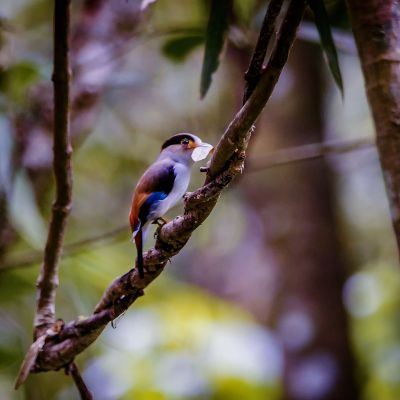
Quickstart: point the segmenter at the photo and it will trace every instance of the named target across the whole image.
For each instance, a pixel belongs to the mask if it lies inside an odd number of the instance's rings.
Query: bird
[[[213,149],[213,145],[203,142],[198,136],[188,133],[178,133],[166,140],[161,147],[160,153],[155,162],[148,167],[139,180],[133,193],[131,209],[129,215],[129,221],[132,233],[132,242],[136,244],[137,254],[137,266],[140,278],[144,279],[143,254],[143,245],[145,241],[150,223],[167,222],[161,217],[183,197],[189,185],[192,164],[206,158]]]

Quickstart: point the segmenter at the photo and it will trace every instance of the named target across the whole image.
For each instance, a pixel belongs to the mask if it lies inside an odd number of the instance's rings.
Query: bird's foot
[[[169,222],[169,221],[163,218],[160,217],[158,218],[151,223],[154,224],[158,225],[158,226],[154,234],[154,238],[157,239],[159,235],[160,231],[163,226]]]
[[[152,224],[158,225],[158,227],[161,227],[169,222],[168,220],[161,217],[159,217],[153,221]]]

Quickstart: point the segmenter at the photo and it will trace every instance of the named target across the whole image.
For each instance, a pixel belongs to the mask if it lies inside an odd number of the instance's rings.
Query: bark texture
[[[378,151],[388,194],[391,211],[391,216],[398,245],[400,249],[400,3],[396,0],[381,1],[377,0],[348,0],[352,26],[360,58],[365,81],[367,95],[375,126]]]

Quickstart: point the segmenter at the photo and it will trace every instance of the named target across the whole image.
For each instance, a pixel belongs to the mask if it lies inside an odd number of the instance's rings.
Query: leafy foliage
[[[199,32],[195,33],[196,32],[185,35],[181,35],[168,39],[163,45],[161,49],[162,53],[170,60],[177,63],[182,62],[186,59],[191,52],[199,46],[204,43],[205,38],[203,34]]]
[[[314,14],[315,18],[315,23],[318,30],[321,42],[322,47],[332,75],[343,96],[343,83],[340,69],[336,47],[333,39],[329,20],[327,12],[323,0],[308,0],[308,3]]]
[[[10,101],[18,104],[23,103],[26,98],[26,91],[39,77],[39,72],[36,66],[32,63],[28,61],[24,61],[15,64],[0,72],[0,91],[4,93]]]
[[[201,77],[200,92],[201,98],[204,98],[211,84],[213,73],[218,69],[220,54],[223,48],[225,36],[229,26],[229,20],[233,5],[233,0],[212,0],[210,15],[207,29],[205,51]]]

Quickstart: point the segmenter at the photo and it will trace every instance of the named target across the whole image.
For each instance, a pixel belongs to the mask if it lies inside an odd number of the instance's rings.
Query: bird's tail
[[[143,264],[144,266],[143,257],[143,238],[142,229],[140,226],[140,228],[136,233],[134,237],[135,242],[137,250],[137,266],[139,273],[140,278],[143,279],[144,277],[144,269]]]

